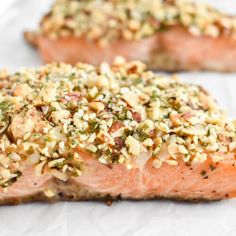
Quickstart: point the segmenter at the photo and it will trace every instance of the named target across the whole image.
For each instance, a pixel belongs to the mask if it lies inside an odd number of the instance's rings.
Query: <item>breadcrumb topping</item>
[[[235,37],[236,31],[236,17],[227,15],[205,4],[201,3],[191,2],[187,0],[128,0],[124,1],[116,0],[91,0],[87,1],[71,0],[57,0],[53,6],[49,14],[44,17],[41,23],[40,33],[48,36],[52,39],[56,39],[59,37],[67,37],[72,35],[78,37],[85,37],[92,40],[96,40],[104,47],[108,42],[116,39],[135,40],[139,40],[154,35],[156,32],[165,30],[172,26],[179,25],[183,26],[191,33],[196,36],[205,35],[213,37],[217,37],[224,33]]]
[[[104,164],[120,163],[126,165],[128,169],[137,167],[143,157],[152,158],[154,167],[159,169],[164,163],[174,166],[182,162],[188,164],[201,163],[211,158],[213,162],[230,161],[234,162],[236,145],[236,122],[227,121],[225,114],[218,107],[213,99],[199,86],[183,83],[174,76],[170,77],[159,75],[145,69],[145,65],[137,61],[127,63],[121,58],[117,58],[111,66],[103,62],[98,68],[87,64],[78,64],[74,66],[66,64],[51,64],[38,69],[26,69],[12,75],[3,74],[0,79],[0,185],[6,187],[20,176],[24,163],[35,166],[37,176],[50,171],[55,177],[65,181],[71,176],[80,176],[83,172],[83,159],[81,155],[82,151],[94,156],[100,162]]]

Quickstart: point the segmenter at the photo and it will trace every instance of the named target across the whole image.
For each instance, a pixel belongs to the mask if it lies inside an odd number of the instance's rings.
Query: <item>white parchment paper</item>
[[[198,236],[203,235],[213,236],[236,235],[236,199],[232,199],[219,202],[194,204],[158,200],[154,201],[134,202],[130,201],[116,202],[110,207],[102,203],[94,202],[73,202],[75,203],[64,202],[52,204],[43,204],[39,203],[27,204],[16,206],[8,206],[0,207],[0,236],[75,236],[89,235],[96,236],[155,236],[164,235],[189,236],[194,235]],[[22,34],[23,30],[36,28],[38,22],[43,13],[47,12],[53,0],[7,0],[9,1],[0,0],[0,68],[6,67],[13,71],[22,67],[35,66],[39,66],[41,63],[36,51],[29,47],[23,40]],[[236,74],[204,73],[181,73],[184,80],[199,84],[207,88],[215,97],[221,106],[226,109],[231,117],[236,117]],[[220,8],[236,14],[236,0],[207,0]]]

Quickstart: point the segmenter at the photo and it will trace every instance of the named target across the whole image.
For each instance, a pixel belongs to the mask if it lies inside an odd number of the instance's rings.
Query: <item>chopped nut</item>
[[[199,128],[195,126],[196,127],[183,128],[182,131],[184,134],[192,135],[203,136],[207,134],[206,130]]]
[[[102,64],[101,62],[100,69],[101,73],[106,74],[110,72],[110,67],[108,63],[103,62]]]
[[[180,153],[184,154],[188,154],[188,150],[182,145],[178,145],[178,149]]]
[[[51,172],[53,176],[63,181],[67,181],[69,178],[69,176],[65,173],[59,171],[55,169],[52,169]]]
[[[9,179],[11,177],[11,173],[8,169],[4,169],[0,171],[0,175],[5,179]]]
[[[91,144],[90,144],[85,148],[88,150],[94,153],[97,151],[97,147],[95,145]]]
[[[92,102],[89,104],[91,108],[99,112],[105,109],[105,105],[101,102]]]
[[[128,24],[130,29],[132,30],[136,30],[135,31],[139,29],[141,25],[140,26],[140,22],[134,20],[130,20]]]
[[[144,139],[143,144],[145,146],[152,146],[153,144],[153,140],[150,138],[149,138],[145,140]]]
[[[14,96],[19,96],[23,98],[27,97],[28,96],[29,96],[32,91],[32,89],[26,84],[19,84],[21,85],[17,85],[13,93]]]
[[[43,174],[43,169],[46,163],[46,161],[43,161],[41,162],[37,165],[36,166],[35,170],[36,176],[39,176]]]
[[[128,136],[125,141],[125,143],[129,148],[129,152],[134,155],[139,155],[141,150],[141,146],[138,140],[137,140],[131,136]]]
[[[8,157],[14,161],[20,161],[21,159],[21,158],[17,153],[13,152],[9,155],[10,156]]]
[[[210,36],[213,37],[218,37],[220,33],[219,29],[215,26],[211,25],[210,25],[205,29],[205,33]]]
[[[169,165],[174,166],[178,165],[178,162],[174,160],[166,160],[165,162]]]
[[[206,153],[197,153],[193,160],[193,163],[197,163],[198,162],[202,163],[206,161],[207,160],[207,156]]]
[[[230,151],[234,151],[236,148],[236,142],[233,142],[229,144],[229,149]]]
[[[50,198],[55,196],[57,194],[51,189],[46,189],[44,192],[45,196]]]
[[[52,112],[52,115],[51,115],[53,122],[55,122],[57,124],[61,122],[65,119],[66,119],[70,118],[70,114],[71,115],[69,111],[65,110],[60,110],[62,111],[58,111]]]
[[[58,165],[62,165],[64,163],[65,159],[64,158],[60,158],[49,162],[48,165],[50,168],[54,167]]]
[[[209,151],[213,151],[212,152],[217,150],[219,146],[217,143],[212,143],[214,144],[210,144],[205,148]]]
[[[196,36],[200,36],[201,34],[201,33],[200,29],[196,26],[191,26],[189,29],[189,30],[192,34]]]
[[[160,160],[156,159],[153,161],[153,167],[158,168],[160,168],[162,166],[162,162]]]
[[[98,159],[100,163],[101,162],[103,164],[108,164],[107,160],[105,160],[107,159],[103,157],[105,156],[102,156]]]
[[[115,59],[113,64],[116,66],[123,66],[121,65],[125,64],[126,61],[125,60],[123,57],[117,56]]]
[[[139,105],[139,101],[137,95],[132,92],[127,92],[129,93],[125,93],[122,97],[127,103],[128,104],[132,107],[137,107]]]
[[[219,162],[223,160],[224,158],[224,156],[222,155],[218,155],[220,154],[215,153],[212,158],[212,161],[215,162]]]
[[[108,78],[107,78],[104,76],[99,76],[97,79],[97,80],[96,84],[98,88],[103,89],[108,89],[110,85],[109,82]]]
[[[176,159],[177,157],[178,152],[179,154],[179,147],[176,143],[173,143],[169,144],[167,148],[169,153],[170,154],[172,158]]]
[[[93,98],[97,95],[98,91],[97,87],[93,87],[91,90],[90,88],[89,95]]]

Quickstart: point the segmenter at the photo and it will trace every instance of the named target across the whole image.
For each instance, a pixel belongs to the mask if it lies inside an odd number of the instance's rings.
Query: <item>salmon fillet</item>
[[[138,60],[145,62],[150,69],[157,69],[170,71],[189,70],[209,70],[230,72],[235,71],[236,65],[236,38],[235,40],[236,21],[235,17],[224,14],[206,5],[198,3],[192,3],[188,1],[158,1],[148,0],[126,1],[105,1],[107,0],[79,1],[57,0],[49,14],[44,17],[38,32],[26,32],[25,37],[27,41],[36,46],[43,61],[47,63],[54,61],[72,63],[82,62],[97,65],[104,61],[111,63],[117,55],[124,57],[127,61]]]
[[[236,169],[235,165],[236,143],[236,121],[229,121],[210,95],[201,86],[183,83],[176,78],[157,75],[145,69],[145,65],[137,61],[125,62],[123,58],[117,58],[112,65],[103,62],[99,67],[80,63],[75,66],[61,63],[50,64],[38,69],[25,69],[12,75],[1,72],[0,114],[0,204],[16,204],[28,201],[86,200],[105,199],[132,199],[136,200],[162,198],[197,201],[202,200],[218,200],[236,196]]]

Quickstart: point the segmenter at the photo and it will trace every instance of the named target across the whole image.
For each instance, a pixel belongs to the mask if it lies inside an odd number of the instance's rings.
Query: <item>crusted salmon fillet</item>
[[[178,78],[159,75],[145,69],[145,65],[138,61],[126,62],[119,56],[112,65],[104,63],[97,67],[87,64],[72,65],[60,63],[50,64],[38,69],[25,69],[12,75],[2,72],[0,83],[1,88],[0,99],[0,204],[15,204],[27,201],[85,200],[104,199],[145,199],[162,198],[188,200],[217,200],[236,196],[236,168],[235,164],[236,144],[236,121],[230,121],[207,92],[200,86],[181,82]]]
[[[103,0],[81,1],[57,0],[49,13],[41,20],[40,29],[36,32],[26,32],[25,37],[32,45],[36,46],[43,61],[46,63],[54,61],[72,63],[83,62],[98,65],[104,61],[111,63],[117,55],[124,57],[127,61],[138,60],[145,62],[149,68],[171,71],[186,70],[196,70],[235,71],[236,65],[236,18],[220,12],[204,4],[180,0],[164,1],[158,0],[115,1]]]

